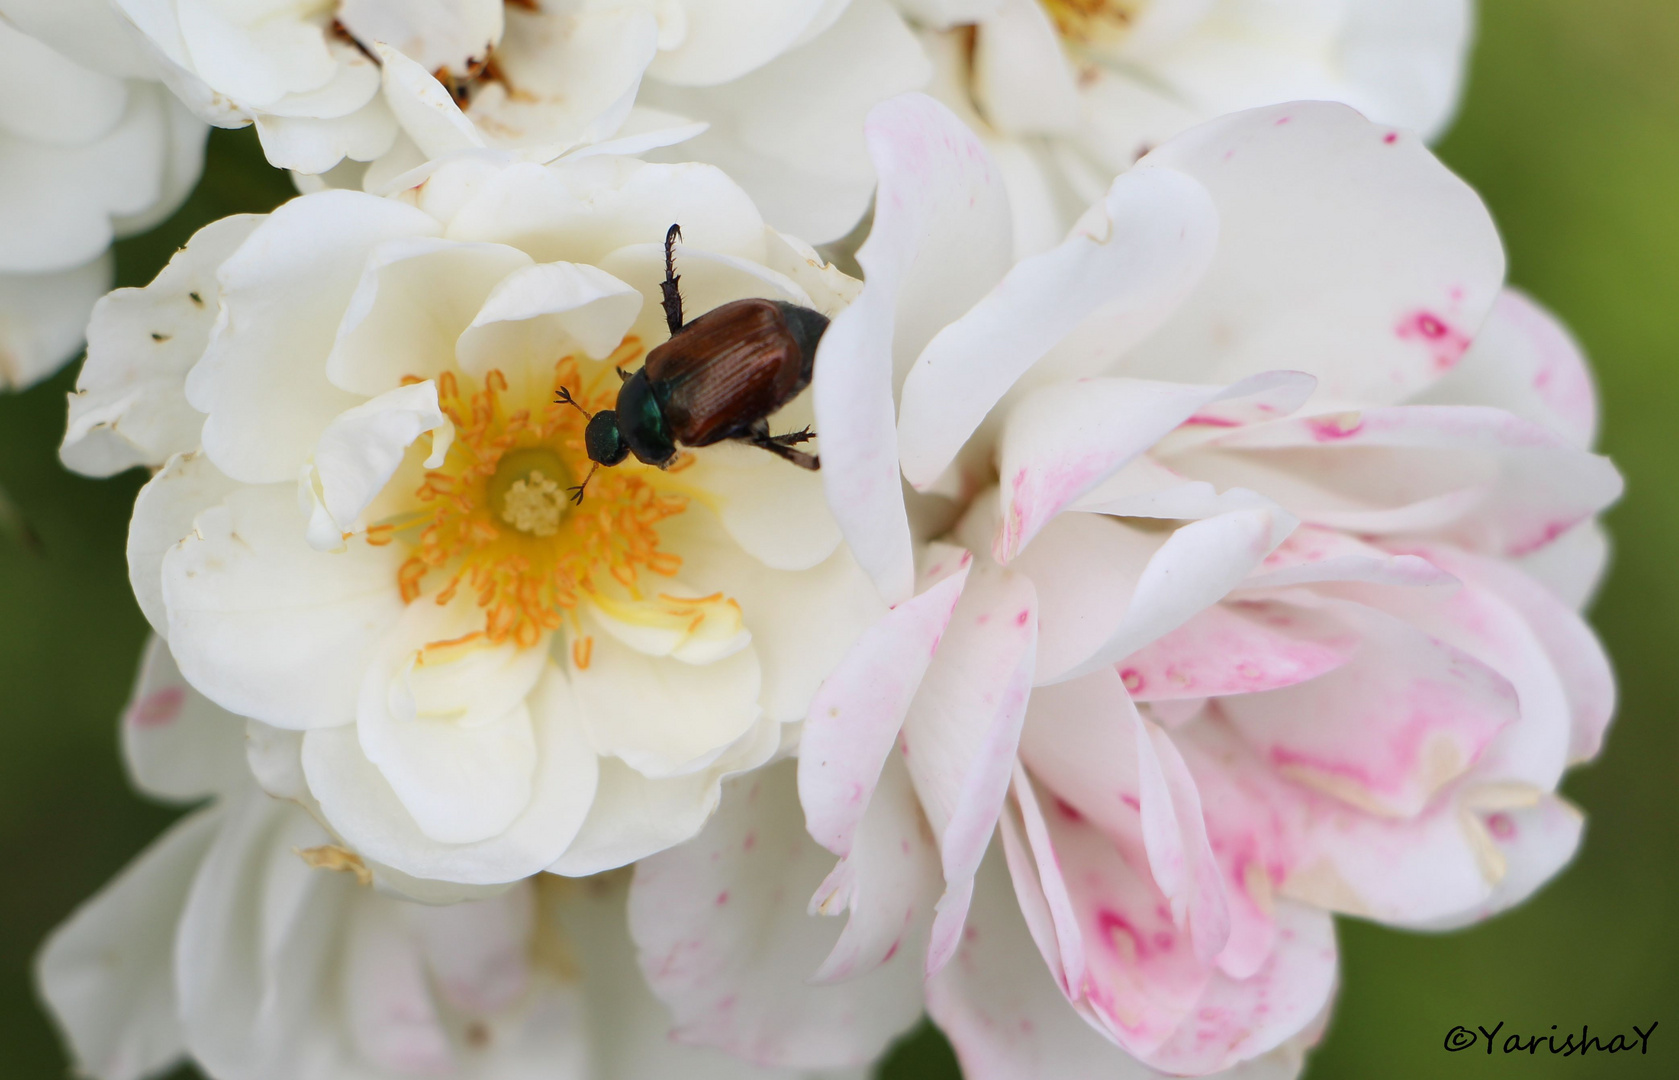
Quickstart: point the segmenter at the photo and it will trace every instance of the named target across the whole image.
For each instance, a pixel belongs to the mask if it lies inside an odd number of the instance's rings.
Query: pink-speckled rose
[[[1564,769],[1595,754],[1613,708],[1613,679],[1579,612],[1604,562],[1595,516],[1621,491],[1615,468],[1589,451],[1596,421],[1590,379],[1578,350],[1551,317],[1503,285],[1504,255],[1483,204],[1415,139],[1332,104],[1304,103],[1231,115],[1171,140],[1120,177],[1059,246],[1011,265],[1003,180],[977,138],[929,98],[909,96],[876,109],[869,129],[880,185],[873,233],[858,255],[868,284],[825,337],[814,387],[826,487],[849,544],[895,609],[856,645],[813,702],[800,749],[798,791],[812,837],[842,860],[818,890],[811,910],[850,917],[818,980],[855,979],[906,948],[926,956],[928,1010],[954,1042],[970,1079],[1246,1072],[1288,1076],[1322,1026],[1337,980],[1334,912],[1420,929],[1458,926],[1520,902],[1572,856],[1581,816],[1555,793]],[[754,933],[679,871],[680,850],[644,863],[632,902],[632,930],[643,945],[680,915],[689,943]],[[746,836],[793,811],[761,793],[744,800],[733,829]],[[657,994],[703,1017],[705,988],[649,970]],[[749,868],[730,884],[732,898],[791,890],[788,876]],[[727,848],[724,814],[699,841]]]

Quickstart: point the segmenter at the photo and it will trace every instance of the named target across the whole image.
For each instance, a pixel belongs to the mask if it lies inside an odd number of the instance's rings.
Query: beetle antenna
[[[614,370],[618,376],[621,382],[627,382],[631,378],[631,374],[621,367],[615,367]]]
[[[667,231],[664,247],[665,253],[665,278],[661,284],[662,296],[662,304],[666,317],[668,331],[673,338],[681,329],[683,324],[682,300],[679,290],[680,276],[675,273],[674,260],[674,243],[683,237],[679,224],[672,224]]]
[[[586,487],[598,469],[600,464],[594,463],[582,483],[566,489],[571,493],[571,501],[576,505],[581,505]]]
[[[588,419],[593,419],[593,414],[576,401],[568,387],[561,386],[555,393],[555,402],[571,405],[579,411]]]

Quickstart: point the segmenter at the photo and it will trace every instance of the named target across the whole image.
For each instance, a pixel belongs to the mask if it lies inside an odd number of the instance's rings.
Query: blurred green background
[[[1471,932],[1419,937],[1343,920],[1343,989],[1327,1039],[1311,1059],[1310,1079],[1409,1080],[1424,1077],[1679,1077],[1679,536],[1679,27],[1679,0],[1483,0],[1480,41],[1463,112],[1441,155],[1485,195],[1509,245],[1512,279],[1567,319],[1595,361],[1604,398],[1604,447],[1629,478],[1629,496],[1609,517],[1617,555],[1593,617],[1617,665],[1622,695],[1618,718],[1601,761],[1570,776],[1565,789],[1590,816],[1584,851],[1562,877],[1526,907]],[[64,473],[55,460],[72,370],[23,395],[0,396],[0,481],[43,541],[39,555],[1,539],[0,546],[0,944],[0,1077],[63,1077],[66,1061],[29,985],[29,959],[43,935],[159,832],[173,815],[130,794],[117,757],[115,724],[145,630],[127,587],[122,545],[138,473],[99,483]],[[205,184],[166,227],[118,246],[119,284],[144,284],[196,227],[230,212],[266,209],[292,193],[285,176],[264,167],[250,131],[213,134]],[[1447,1054],[1441,1044],[1451,1026],[1502,1022],[1507,1032],[1549,1033],[1551,1025],[1609,1033],[1661,1021],[1646,1057]],[[954,1059],[940,1038],[927,1028],[900,1045],[883,1072],[891,1080],[955,1077]]]

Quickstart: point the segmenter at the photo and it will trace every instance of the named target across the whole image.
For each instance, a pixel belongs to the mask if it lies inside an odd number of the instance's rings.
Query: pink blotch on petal
[[[166,726],[178,719],[184,705],[186,693],[183,687],[166,687],[149,694],[135,705],[128,714],[127,721],[131,726],[141,729],[148,729]]]
[[[1362,419],[1358,413],[1347,413],[1333,416],[1310,418],[1303,421],[1313,438],[1320,442],[1330,442],[1348,438],[1360,432],[1364,426]]]
[[[1488,816],[1486,822],[1488,830],[1495,839],[1502,841],[1509,841],[1515,837],[1517,830],[1515,823],[1506,813],[1495,813]]]
[[[1455,367],[1471,344],[1470,337],[1454,327],[1438,314],[1420,309],[1404,317],[1394,331],[1401,340],[1421,342],[1429,350],[1435,371],[1443,372]]]

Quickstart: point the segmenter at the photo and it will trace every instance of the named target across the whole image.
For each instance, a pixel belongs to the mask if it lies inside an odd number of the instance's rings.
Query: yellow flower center
[[[1090,45],[1111,45],[1124,38],[1130,30],[1146,4],[1148,0],[1040,0],[1064,40],[1070,43]]]
[[[526,389],[509,393],[509,381],[500,370],[490,370],[475,389],[453,371],[437,377],[440,408],[455,425],[455,438],[442,465],[425,472],[412,512],[368,531],[370,543],[390,542],[399,531],[414,547],[397,575],[405,602],[434,590],[436,603],[449,604],[464,587],[486,614],[481,640],[530,647],[571,620],[581,597],[611,584],[615,595],[641,600],[643,572],[670,578],[681,567],[680,557],[660,549],[659,522],[682,512],[689,503],[659,471],[632,461],[593,473],[581,504],[570,501],[574,487],[592,472],[583,441],[585,418],[578,410],[554,401],[554,392],[563,386],[588,409],[611,408],[620,382],[612,369],[635,361],[644,350],[633,335],[604,363],[583,365],[575,355],[558,360],[551,384],[536,380]],[[587,642],[578,643],[586,664]]]

